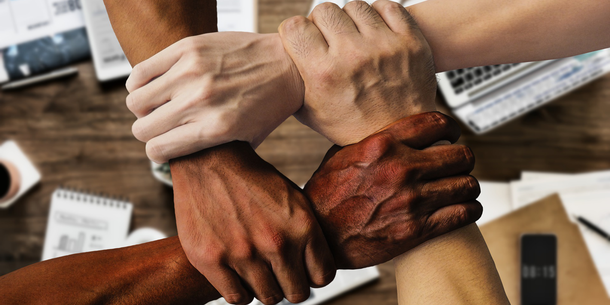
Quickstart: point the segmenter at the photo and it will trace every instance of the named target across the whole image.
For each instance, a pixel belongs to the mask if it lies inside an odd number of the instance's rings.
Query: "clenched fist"
[[[280,25],[279,31],[284,47],[296,65],[304,82],[305,89],[304,106],[294,115],[298,120],[325,136],[337,145],[345,145],[357,142],[394,121],[413,114],[435,110],[436,81],[433,58],[429,45],[406,9],[397,3],[384,0],[378,0],[371,7],[365,1],[355,1],[347,3],[343,10],[333,3],[324,3],[317,6],[309,18],[300,16],[289,18]]]

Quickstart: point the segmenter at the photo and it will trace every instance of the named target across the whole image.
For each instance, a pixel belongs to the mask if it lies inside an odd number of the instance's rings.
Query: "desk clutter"
[[[14,141],[7,141],[0,145],[0,166],[4,169],[7,175],[0,179],[0,189],[6,189],[5,194],[0,194],[0,209],[9,207],[41,180],[41,174],[33,164]]]
[[[58,188],[52,195],[44,246],[42,260],[54,258],[77,253],[122,247],[126,240],[132,213],[133,205],[126,201],[62,188]]]
[[[485,228],[489,226],[495,227],[498,222],[504,222],[515,215],[528,219],[528,224],[515,224],[515,228],[505,227],[506,231],[519,230],[521,234],[528,233],[527,229],[530,223],[534,227],[554,221],[552,217],[557,217],[534,207],[542,201],[549,201],[548,196],[554,195],[553,202],[561,208],[561,216],[567,220],[565,226],[573,229],[582,241],[577,244],[559,239],[559,248],[566,247],[582,247],[585,251],[586,260],[591,261],[596,271],[590,275],[599,279],[605,289],[607,303],[602,304],[610,304],[610,241],[607,236],[610,231],[610,170],[575,175],[532,172],[522,172],[521,180],[508,183],[487,182],[481,181],[481,195],[478,200],[483,204],[484,210],[483,216],[478,222],[485,234]],[[491,249],[497,237],[492,240],[485,238]],[[547,231],[541,233],[557,233],[551,225]],[[516,246],[519,240],[511,237],[505,242],[514,242]],[[562,268],[560,256],[558,269],[561,276]],[[586,304],[584,303],[566,303],[570,304]]]
[[[160,231],[150,228],[141,228],[128,235],[133,209],[133,204],[123,199],[72,190],[60,187],[54,191],[52,195],[43,251],[42,260],[50,259],[72,254],[100,250],[105,250],[148,242],[168,237]]]

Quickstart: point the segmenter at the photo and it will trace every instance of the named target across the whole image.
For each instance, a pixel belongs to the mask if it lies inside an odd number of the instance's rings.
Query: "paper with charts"
[[[114,248],[123,246],[128,233],[133,207],[131,203],[121,200],[58,188],[52,195],[51,203],[43,252],[42,260],[54,258],[77,253]]]

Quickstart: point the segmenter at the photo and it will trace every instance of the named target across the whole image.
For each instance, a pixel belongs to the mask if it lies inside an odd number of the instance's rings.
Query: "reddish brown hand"
[[[305,187],[305,193],[312,202],[314,211],[333,253],[338,268],[360,268],[385,262],[432,238],[474,222],[481,216],[482,206],[475,200],[480,192],[477,180],[468,174],[474,167],[474,158],[469,148],[461,145],[447,145],[429,146],[441,140],[456,141],[459,136],[459,128],[453,120],[437,112],[430,112],[402,119],[383,131],[368,137],[359,143],[342,148],[334,147],[329,151],[322,164]]]

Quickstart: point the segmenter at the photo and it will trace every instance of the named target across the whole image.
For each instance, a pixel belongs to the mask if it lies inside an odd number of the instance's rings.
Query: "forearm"
[[[221,296],[216,291],[198,271],[191,266],[182,249],[177,236],[162,240],[126,248],[77,254],[38,263],[0,277],[0,298],[3,304],[33,304],[37,303],[54,304],[137,304],[203,304]]]
[[[610,47],[610,2],[594,0],[577,1],[563,0],[548,0],[532,1],[526,0],[504,1],[482,0],[430,0],[407,8],[416,21],[431,47],[434,55],[437,72],[475,66],[540,60],[566,57],[591,51]]]
[[[432,304],[510,304],[507,298],[492,258],[481,234],[476,224],[472,224],[466,227],[454,231],[433,239],[394,259],[398,294],[398,301],[399,305]]]
[[[141,62],[181,39],[190,36],[217,31],[217,23],[216,0],[160,0],[154,1],[126,0],[104,0],[112,26],[121,46],[132,66]]]

